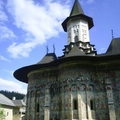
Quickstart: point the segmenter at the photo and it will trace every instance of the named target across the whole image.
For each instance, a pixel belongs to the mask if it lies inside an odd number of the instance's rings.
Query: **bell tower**
[[[69,45],[71,44],[77,44],[77,45],[80,49],[80,50],[86,54],[92,55],[92,56],[96,54],[96,52],[93,44],[92,46],[90,43],[89,30],[94,26],[93,21],[94,20],[90,17],[84,14],[84,12],[78,0],[75,0],[75,1],[70,14],[69,17],[68,17],[63,21],[62,26],[65,32],[67,32],[67,41],[69,48],[69,50],[67,48],[67,52],[65,47],[64,51],[65,49],[64,53],[66,53],[70,51],[73,46],[73,45],[70,47]],[[91,54],[90,54],[91,52],[93,53]],[[94,54],[93,52],[94,51]]]
[[[93,26],[93,22],[92,18],[85,15],[80,4],[79,4],[78,0],[75,0],[73,7],[69,16],[69,18],[68,16],[62,24],[64,31],[68,33],[68,44],[70,44],[72,42],[82,41],[83,42],[88,42],[90,41],[89,36],[89,28],[90,30]]]

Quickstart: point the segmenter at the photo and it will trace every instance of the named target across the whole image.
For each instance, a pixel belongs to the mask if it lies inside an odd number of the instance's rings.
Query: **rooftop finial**
[[[112,29],[111,31],[112,35],[112,40],[114,38],[114,34]]]
[[[46,50],[47,55],[49,51],[48,46],[47,44],[46,49]]]
[[[55,53],[55,45],[53,43],[53,53]]]

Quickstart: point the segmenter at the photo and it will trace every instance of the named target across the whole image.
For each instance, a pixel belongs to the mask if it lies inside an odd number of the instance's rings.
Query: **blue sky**
[[[35,64],[43,58],[46,53],[46,47],[48,44],[49,52],[53,52],[53,44],[55,45],[56,51],[55,51],[57,56],[63,55],[62,50],[67,43],[67,34],[63,30],[61,26],[62,21],[68,16],[69,16],[71,8],[75,0],[0,0],[0,90],[4,90],[17,91],[22,93],[26,93],[27,89],[27,84],[21,82],[17,80],[13,77],[13,72],[17,69],[28,65]],[[90,31],[90,40],[91,44],[95,44],[95,48],[96,48],[98,53],[105,53],[112,39],[111,30],[112,28],[114,31],[114,37],[120,37],[120,15],[119,13],[120,9],[119,4],[119,0],[115,1],[111,0],[79,0],[83,9],[85,14],[93,18],[94,23],[94,27]]]

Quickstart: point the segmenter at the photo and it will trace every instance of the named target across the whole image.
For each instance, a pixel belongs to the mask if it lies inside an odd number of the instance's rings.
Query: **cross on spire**
[[[114,38],[114,34],[112,29],[111,31],[112,35],[112,40]]]
[[[55,53],[55,45],[53,43],[53,53]]]
[[[49,50],[48,45],[46,47],[46,52],[48,55]]]

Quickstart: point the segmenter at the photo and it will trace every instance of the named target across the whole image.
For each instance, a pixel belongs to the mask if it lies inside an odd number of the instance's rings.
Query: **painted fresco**
[[[50,117],[48,117],[50,120],[54,119],[58,119],[62,120],[67,119],[87,119],[89,118],[99,120],[109,120],[111,119],[110,112],[110,110],[114,110],[115,114],[111,116],[116,116],[116,119],[120,118],[120,108],[118,107],[120,103],[120,71],[116,71],[115,73],[111,75],[116,77],[115,78],[106,72],[94,72],[94,69],[87,68],[80,68],[75,66],[73,70],[73,67],[65,68],[58,72],[60,77],[56,77],[56,75],[50,72],[43,76],[43,75],[38,73],[31,77],[30,79],[30,83],[28,87],[27,113],[29,118],[29,114],[33,113],[35,114],[31,116],[37,119],[38,119],[44,120],[45,112],[45,101],[50,101],[48,107],[49,105],[49,108],[50,114],[45,113]],[[36,115],[36,111],[35,109],[36,103],[39,103],[39,114],[37,113]],[[73,101],[77,99],[77,106],[75,110]],[[94,104],[92,108],[90,100],[93,100]],[[113,101],[113,105],[109,105],[109,101]],[[49,88],[49,92],[47,92],[46,87]],[[44,97],[48,95],[50,97]]]

